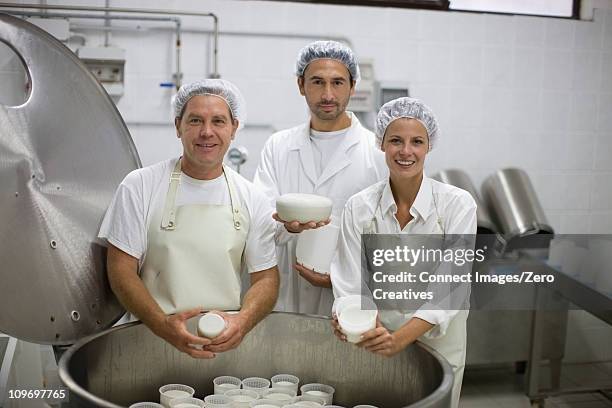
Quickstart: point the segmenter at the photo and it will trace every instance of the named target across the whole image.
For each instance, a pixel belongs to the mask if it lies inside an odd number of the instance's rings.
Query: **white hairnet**
[[[233,119],[239,120],[239,129],[243,128],[246,121],[246,103],[241,93],[237,87],[229,81],[221,79],[205,79],[183,85],[172,100],[175,118],[181,117],[187,103],[192,97],[200,95],[207,95],[216,96],[224,100],[228,106]]]
[[[308,45],[301,49],[298,55],[296,63],[296,76],[303,76],[304,72],[309,64],[315,60],[322,59],[331,59],[339,61],[346,66],[354,81],[359,82],[360,76],[359,65],[351,49],[340,42],[334,41],[317,41]]]
[[[418,120],[425,127],[428,136],[430,149],[434,146],[439,131],[436,119],[430,108],[418,99],[407,97],[402,97],[390,101],[384,104],[380,109],[377,116],[375,124],[375,132],[377,145],[381,147],[387,127],[394,121],[401,118],[410,118]]]

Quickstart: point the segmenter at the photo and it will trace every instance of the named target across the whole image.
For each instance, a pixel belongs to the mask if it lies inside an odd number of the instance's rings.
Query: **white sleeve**
[[[253,191],[251,195],[251,205],[250,224],[245,247],[244,258],[248,273],[263,271],[277,265],[276,254],[276,247],[274,238],[276,221],[272,217],[273,210],[266,197],[259,191]]]
[[[276,201],[280,194],[278,188],[278,182],[275,169],[274,153],[272,147],[272,137],[265,144],[261,154],[260,162],[256,170],[253,182],[257,186],[262,190],[265,196],[269,198],[271,206],[274,210]],[[274,221],[275,233],[274,237],[276,245],[280,246],[285,244],[298,235],[287,231],[282,223]]]
[[[424,306],[414,313],[413,317],[426,321],[435,326],[425,333],[424,337],[432,339],[444,336],[452,319],[456,316],[459,311],[457,310],[435,310],[433,305],[429,304]]]
[[[341,226],[338,243],[338,259],[337,268],[332,268],[330,276],[335,299],[337,298],[350,295],[361,294],[363,282],[361,268],[361,233],[359,227],[355,221],[350,199],[346,204],[343,211],[341,219]]]
[[[146,224],[142,189],[137,186],[141,186],[140,179],[136,174],[130,173],[122,182],[119,186],[107,210],[99,231],[98,237],[108,242],[119,249],[136,258],[141,259],[145,252],[146,246]]]
[[[474,235],[477,231],[477,206],[471,195],[466,192],[466,194],[459,198],[460,205],[454,206],[454,210],[447,218],[446,234],[455,234]]]
[[[455,205],[446,217],[446,234],[472,235],[476,234],[477,225],[476,222],[476,206],[475,202],[471,196],[465,196],[458,199],[461,205]],[[428,338],[435,338],[444,336],[452,319],[456,316],[459,310],[443,310],[428,302],[413,315],[436,326],[427,332],[424,336]],[[465,294],[465,288],[463,285],[455,290],[463,289]],[[469,287],[466,294],[469,298]],[[464,294],[460,293],[456,296],[461,296]],[[451,302],[455,303],[456,299]]]

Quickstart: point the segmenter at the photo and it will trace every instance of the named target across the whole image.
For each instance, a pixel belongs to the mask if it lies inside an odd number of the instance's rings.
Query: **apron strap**
[[[170,176],[169,189],[166,198],[162,215],[161,228],[165,230],[174,230],[176,226],[176,209],[175,204],[178,187],[180,183],[181,167],[181,159],[179,158]],[[240,216],[240,211],[237,204],[235,191],[233,181],[228,175],[224,164],[223,166],[223,173],[228,186],[233,223],[235,229],[239,231],[241,227]]]
[[[228,171],[227,173],[224,163],[223,166],[223,173],[225,177],[228,186],[230,198],[230,202],[233,220],[233,225],[236,230],[241,230],[240,213],[239,207],[237,204],[235,190],[233,181],[232,177],[228,176]]]
[[[176,225],[175,219],[176,215],[175,204],[178,187],[180,183],[181,167],[181,158],[179,158],[176,163],[170,177],[169,188],[166,198],[162,215],[161,228],[165,230],[174,230]]]

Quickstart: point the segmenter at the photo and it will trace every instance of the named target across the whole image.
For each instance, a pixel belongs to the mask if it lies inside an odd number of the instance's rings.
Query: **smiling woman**
[[[435,181],[424,175],[425,158],[438,138],[438,125],[432,111],[420,101],[412,98],[398,98],[387,103],[380,109],[376,122],[376,136],[378,145],[385,154],[386,163],[389,169],[389,179],[373,185],[351,197],[346,204],[342,217],[342,229],[338,246],[341,267],[331,273],[331,279],[336,299],[369,292],[368,282],[370,277],[362,276],[361,261],[361,234],[476,234],[476,204],[469,193],[456,187]],[[461,306],[446,310],[431,303],[427,304],[412,312],[401,310],[381,310],[380,317],[377,327],[363,334],[362,339],[357,345],[373,353],[389,357],[396,355],[417,340],[428,344],[445,356],[454,367],[453,407],[457,407],[463,374],[466,346],[467,299],[462,297],[460,292],[456,304]],[[414,297],[412,282],[401,286],[406,289],[393,295]],[[335,333],[342,340],[346,339],[335,321]],[[376,289],[371,293],[376,300],[377,296]]]
[[[422,178],[425,158],[429,150],[429,140],[427,130],[418,120],[410,118],[401,118],[390,124],[387,129],[387,135],[384,140],[381,148],[385,153],[386,162],[391,174],[392,179],[398,180],[405,179],[409,182],[418,181],[413,178]]]

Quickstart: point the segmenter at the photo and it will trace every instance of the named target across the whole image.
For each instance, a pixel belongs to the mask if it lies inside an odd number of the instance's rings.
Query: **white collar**
[[[424,221],[431,214],[432,210],[433,200],[432,201],[433,187],[431,181],[424,173],[423,178],[416,197],[410,209],[410,214],[416,218],[418,214]],[[394,199],[390,185],[390,179],[387,180],[383,188],[382,195],[380,199],[380,203],[381,211],[383,215],[392,209],[395,214],[397,211],[397,206]]]

